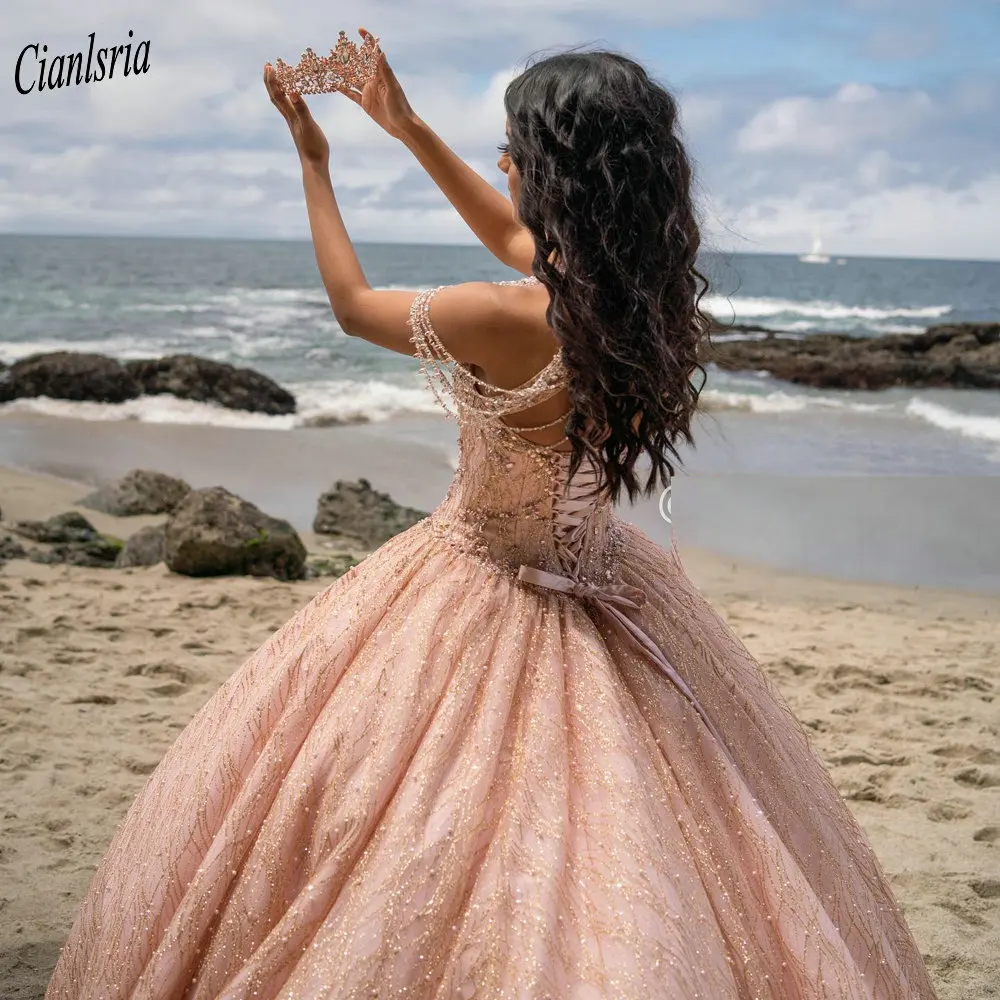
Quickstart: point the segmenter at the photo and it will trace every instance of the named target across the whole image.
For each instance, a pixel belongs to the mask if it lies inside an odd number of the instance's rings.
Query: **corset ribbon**
[[[638,588],[622,583],[599,586],[563,575],[553,573],[522,563],[517,577],[522,581],[593,602],[611,625],[638,651],[649,658],[692,704],[726,755],[730,756],[726,745],[706,712],[694,694],[649,635],[621,609],[639,609],[646,600],[646,593]]]
[[[630,645],[650,660],[692,704],[725,755],[735,764],[726,744],[694,694],[647,632],[629,616],[629,612],[639,610],[648,598],[643,590],[624,583],[611,583],[601,586],[579,579],[578,568],[597,485],[597,474],[594,467],[581,466],[579,473],[558,503],[555,512],[554,542],[561,565],[569,571],[566,576],[522,563],[517,576],[522,581],[592,602],[614,629],[621,634]]]

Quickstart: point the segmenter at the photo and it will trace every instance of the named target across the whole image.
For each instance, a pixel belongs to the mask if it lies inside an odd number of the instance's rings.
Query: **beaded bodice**
[[[423,372],[443,411],[459,425],[459,463],[446,497],[431,514],[431,522],[440,536],[465,552],[486,561],[501,571],[515,576],[523,563],[584,581],[603,582],[616,576],[620,523],[608,498],[597,496],[597,468],[586,459],[570,481],[566,436],[549,446],[528,441],[521,433],[559,425],[569,414],[543,425],[513,426],[503,419],[552,397],[568,384],[570,376],[561,351],[525,384],[509,390],[481,381],[467,365],[454,359],[434,331],[429,308],[438,287],[418,294],[410,314],[411,338]],[[530,278],[501,284],[520,284],[537,280]]]

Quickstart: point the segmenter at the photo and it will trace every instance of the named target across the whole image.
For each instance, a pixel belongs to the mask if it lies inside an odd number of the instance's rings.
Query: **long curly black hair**
[[[699,344],[711,326],[699,306],[708,284],[695,263],[701,239],[692,198],[692,168],[680,138],[677,101],[634,60],[612,51],[565,51],[529,65],[506,89],[504,101],[509,123],[508,153],[521,178],[517,214],[536,242],[532,272],[551,293],[546,319],[556,334],[572,376],[569,390],[574,408],[565,428],[572,445],[571,475],[589,452],[604,470],[602,489],[617,503],[623,487],[631,501],[669,483],[676,470],[667,453],[681,461],[674,443],[681,437],[694,447],[690,426],[707,373],[697,358]],[[650,474],[642,488],[633,468],[643,452],[650,457]],[[703,383],[696,389],[690,379],[696,369]]]

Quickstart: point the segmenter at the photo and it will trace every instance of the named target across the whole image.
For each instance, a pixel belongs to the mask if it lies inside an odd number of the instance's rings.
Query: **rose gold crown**
[[[348,39],[345,31],[340,31],[337,46],[330,50],[329,57],[319,57],[311,48],[307,48],[297,66],[290,66],[279,58],[275,65],[275,75],[278,83],[284,92],[296,91],[301,94],[315,94],[335,92],[347,87],[361,90],[374,77],[381,52],[378,43],[379,39],[370,35],[366,35],[360,48]]]

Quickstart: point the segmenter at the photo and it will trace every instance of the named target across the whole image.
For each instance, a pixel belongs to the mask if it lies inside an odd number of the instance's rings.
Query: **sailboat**
[[[822,243],[820,237],[816,236],[813,241],[812,249],[810,253],[799,257],[800,261],[805,263],[826,264],[830,263],[830,257],[822,252]]]

